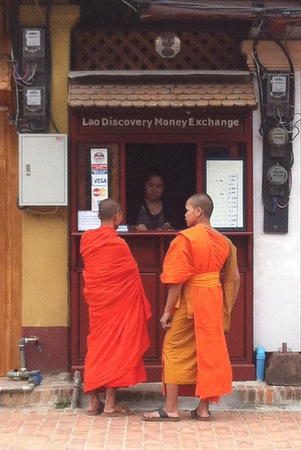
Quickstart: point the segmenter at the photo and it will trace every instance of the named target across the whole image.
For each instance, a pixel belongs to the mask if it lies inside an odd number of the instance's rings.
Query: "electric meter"
[[[289,139],[289,135],[286,129],[282,127],[276,127],[271,129],[268,135],[268,140],[271,145],[275,147],[282,147],[286,145],[288,143]]]
[[[278,163],[269,168],[267,172],[267,178],[269,182],[273,185],[281,185],[285,183],[287,181],[288,177],[288,173],[286,169],[281,165]]]

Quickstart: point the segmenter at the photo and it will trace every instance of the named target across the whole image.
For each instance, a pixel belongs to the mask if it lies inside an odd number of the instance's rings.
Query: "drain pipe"
[[[35,342],[38,351],[41,352],[41,348],[39,344],[39,338],[36,336],[29,337],[24,337],[19,340],[19,344],[21,367],[19,372],[17,369],[10,370],[7,374],[8,378],[15,380],[17,380],[29,378],[29,381],[27,385],[17,386],[0,386],[0,393],[13,393],[22,392],[24,393],[32,391],[36,385],[40,384],[41,380],[41,376],[39,371],[27,371],[25,363],[25,344],[31,341]]]
[[[78,403],[79,395],[81,387],[81,376],[79,371],[75,371],[74,376],[73,391],[71,403],[71,408],[73,409],[77,407]]]
[[[32,336],[30,337],[25,337],[20,339],[19,342],[20,358],[21,366],[20,368],[21,372],[26,372],[27,370],[25,360],[25,344],[28,342],[35,342],[36,347],[39,353],[40,352],[42,351],[40,346],[39,343],[39,338],[36,336]]]
[[[28,385],[18,386],[0,386],[0,395],[1,393],[5,393],[26,392],[30,392],[34,389],[35,385],[35,384],[30,382]]]
[[[28,342],[35,342],[36,347],[39,353],[40,352],[42,351],[39,343],[39,339],[38,337],[33,335],[34,336],[28,337],[24,337],[19,340],[20,360],[21,365],[20,370],[14,369],[10,370],[7,374],[8,378],[15,379],[13,380],[28,379],[32,374],[32,372],[28,371],[26,367],[25,356],[25,344]]]

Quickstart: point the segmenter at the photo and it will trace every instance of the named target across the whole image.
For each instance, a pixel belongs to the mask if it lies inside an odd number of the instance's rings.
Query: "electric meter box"
[[[37,62],[45,57],[45,29],[43,28],[31,27],[27,27],[22,29],[22,50],[23,58],[24,62]]]
[[[46,110],[45,99],[45,87],[23,87],[23,113],[24,119],[31,120],[37,120],[45,117]]]
[[[68,180],[67,145],[68,143],[66,134],[19,134],[19,206],[68,206]]]

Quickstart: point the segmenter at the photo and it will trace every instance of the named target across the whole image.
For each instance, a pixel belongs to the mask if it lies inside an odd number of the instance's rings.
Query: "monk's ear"
[[[115,223],[116,224],[120,225],[119,224],[121,223],[122,219],[122,212],[119,212],[114,215]]]

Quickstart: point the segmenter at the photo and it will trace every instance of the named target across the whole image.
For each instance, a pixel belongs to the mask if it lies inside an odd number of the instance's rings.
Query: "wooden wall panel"
[[[73,35],[74,51],[74,65],[73,70],[81,71],[106,70],[211,70],[245,70],[245,61],[240,52],[240,41],[225,33],[221,30],[215,33],[195,32],[176,32],[177,37],[181,40],[180,51],[172,58],[164,58],[156,51],[156,39],[159,33],[149,31],[137,32],[133,31],[125,32],[112,32],[77,30]]]
[[[9,115],[7,110],[3,109],[0,113],[0,223],[1,230],[0,237],[0,336],[1,347],[0,358],[0,376],[4,375],[12,368],[19,368],[20,364],[19,355],[19,340],[22,336],[21,324],[22,318],[22,305],[21,274],[22,270],[21,259],[22,235],[22,219],[21,212],[17,209],[18,186],[18,145],[16,129],[9,121]]]
[[[0,334],[1,346],[4,345],[0,352],[0,363],[1,375],[3,375],[2,372],[7,364],[7,352],[5,348],[7,343],[6,334],[6,264],[5,258],[6,246],[6,233],[4,232],[6,228],[6,190],[6,159],[4,155],[0,155],[0,231],[1,229],[0,238]]]

